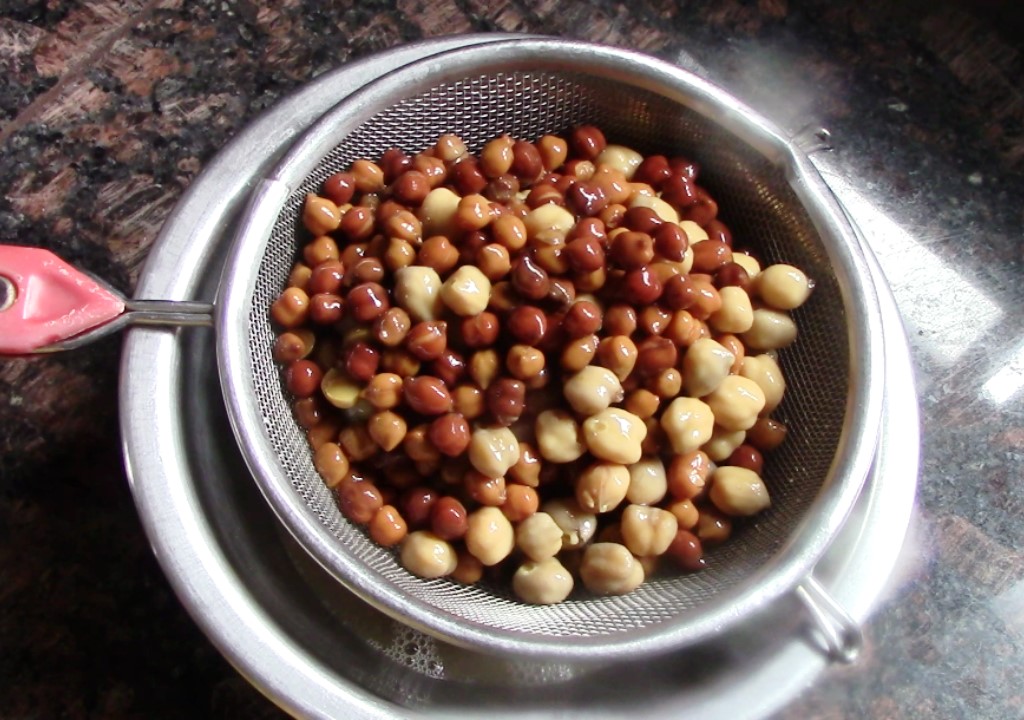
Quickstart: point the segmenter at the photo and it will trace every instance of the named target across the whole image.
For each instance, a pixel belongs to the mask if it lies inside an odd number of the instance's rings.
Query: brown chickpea
[[[435,360],[447,349],[447,323],[443,321],[424,321],[413,325],[405,339],[405,349],[416,358],[425,361]]]
[[[603,322],[603,316],[600,308],[596,303],[586,300],[579,300],[571,305],[562,321],[561,326],[570,339],[578,338],[595,334],[601,329]]]
[[[657,301],[663,293],[663,286],[655,273],[646,265],[628,271],[623,278],[622,297],[628,298],[640,306],[648,305]]]
[[[620,267],[624,269],[634,269],[646,266],[654,260],[654,247],[653,240],[649,234],[633,231],[627,231],[616,235],[612,241],[610,251],[611,259]]]
[[[636,363],[637,355],[637,349],[635,343],[627,336],[618,335],[603,338],[599,343],[596,356],[597,362],[611,371],[619,378],[620,382],[625,380],[631,373]]]
[[[647,183],[657,190],[660,189],[661,185],[671,176],[672,172],[667,159],[664,155],[653,155],[645,157],[633,175],[634,181]]]
[[[481,169],[488,178],[495,178],[510,172],[514,158],[513,151],[514,140],[507,134],[491,140],[484,145],[480,158]]]
[[[369,382],[377,373],[380,362],[380,353],[378,349],[362,341],[355,343],[348,348],[345,354],[345,372],[352,378],[361,382]]]
[[[469,420],[475,419],[479,417],[484,413],[486,406],[484,393],[481,389],[473,385],[459,385],[452,391],[453,403],[453,410],[461,414]]]
[[[712,506],[701,506],[699,512],[698,521],[694,532],[703,544],[711,544],[723,542],[732,534],[732,520]]]
[[[299,329],[295,331],[281,333],[274,342],[273,355],[275,361],[286,365],[306,357],[311,353],[315,343],[315,337],[313,333],[304,329]]]
[[[392,547],[401,542],[407,534],[408,528],[407,524],[397,509],[392,505],[382,505],[375,513],[369,524],[368,530],[371,539],[383,547]]]
[[[417,154],[413,159],[412,169],[423,174],[427,179],[431,189],[437,188],[443,184],[447,177],[448,172],[446,167],[444,161],[438,158],[421,154]]]
[[[429,441],[429,424],[425,423],[408,430],[403,440],[402,446],[405,453],[414,463],[429,462],[439,460],[441,456],[439,450]]]
[[[500,506],[503,513],[512,523],[518,523],[537,512],[539,505],[539,496],[535,489],[527,485],[514,483],[510,484],[506,483],[506,501]]]
[[[351,289],[347,296],[347,305],[350,315],[358,321],[364,323],[369,323],[374,321],[388,310],[390,306],[387,291],[379,283],[368,282],[359,284]]]
[[[286,284],[286,288],[297,288],[305,291],[312,275],[313,270],[307,265],[303,263],[296,263],[290,271]]]
[[[509,378],[500,378],[493,382],[486,390],[486,401],[487,409],[499,425],[508,426],[515,422],[524,413],[526,402],[526,385],[520,380]]]
[[[356,190],[354,176],[348,172],[340,172],[332,175],[325,180],[322,187],[325,196],[339,206],[344,205],[351,202]]]
[[[534,446],[526,442],[519,442],[519,458],[515,464],[511,466],[507,472],[508,477],[515,482],[530,487],[537,487],[540,483],[540,473],[543,466],[540,455]]]
[[[741,265],[734,261],[730,261],[719,267],[714,276],[714,283],[715,287],[720,289],[725,287],[734,286],[741,288],[749,294],[751,290],[751,279],[747,270]]]
[[[551,279],[547,300],[560,307],[570,305],[576,300],[576,289],[571,280],[556,277]]]
[[[781,421],[771,418],[763,417],[758,419],[755,423],[747,432],[746,439],[751,445],[762,452],[769,452],[777,448],[784,441],[788,431],[787,427]]]
[[[412,326],[412,320],[404,309],[397,307],[391,307],[375,320],[373,328],[373,334],[377,341],[386,347],[391,348],[400,346],[405,340]]]
[[[337,244],[334,239],[328,236],[319,236],[309,243],[303,249],[303,257],[306,263],[313,268],[325,262],[339,259],[340,255]]]
[[[361,462],[377,454],[380,447],[370,434],[366,425],[360,424],[348,424],[339,431],[338,441],[352,462]]]
[[[335,259],[322,262],[312,269],[306,284],[309,294],[336,293],[341,289],[345,274],[345,269],[340,260]]]
[[[368,255],[369,242],[351,242],[343,248],[340,260],[345,268],[352,267]],[[347,286],[352,284],[346,276],[346,282],[342,283]]]
[[[434,147],[434,153],[436,157],[449,164],[457,163],[467,155],[468,151],[464,141],[459,136],[452,134],[446,134],[439,137]]]
[[[498,243],[490,243],[480,248],[477,253],[475,264],[488,279],[494,282],[503,278],[510,272],[511,266],[510,254],[506,247]]]
[[[708,240],[694,245],[692,249],[693,257],[692,272],[713,274],[726,264],[732,262],[732,252],[729,246],[724,243]]]
[[[407,425],[403,417],[392,411],[388,410],[375,413],[370,417],[367,423],[367,431],[375,443],[386,452],[391,452],[401,443],[407,432]]]
[[[674,456],[667,469],[668,490],[674,498],[682,500],[691,500],[703,497],[711,467],[711,462],[706,453],[700,450]]]
[[[686,310],[679,310],[674,313],[665,330],[662,334],[681,348],[686,348],[705,335],[705,328],[701,321],[697,320]]]
[[[474,231],[481,230],[491,223],[493,216],[490,200],[476,193],[460,198],[454,219],[457,226],[464,231]]]
[[[306,195],[302,213],[302,222],[306,229],[315,237],[324,236],[338,228],[341,218],[341,213],[338,206],[329,199],[311,193]]]
[[[595,335],[590,335],[572,340],[567,343],[561,355],[560,362],[562,369],[569,373],[576,373],[589,365],[596,355],[600,339]]]
[[[455,386],[467,372],[467,366],[463,356],[450,348],[446,348],[428,367],[429,373],[439,378],[450,388]]]
[[[727,465],[742,467],[761,475],[763,470],[764,461],[762,453],[752,445],[744,443],[738,446],[722,464]]]
[[[361,159],[356,161],[352,164],[351,173],[354,178],[357,191],[364,193],[375,193],[383,190],[385,186],[384,173],[380,166],[369,160]]]
[[[537,147],[539,151],[544,169],[550,172],[562,166],[566,159],[568,154],[568,145],[566,141],[559,137],[551,135],[544,135],[537,142]]]
[[[308,429],[307,434],[307,439],[311,448],[315,451],[320,448],[323,444],[330,442],[334,442],[338,439],[340,428],[337,422],[333,420],[325,420]]]
[[[510,348],[506,357],[506,366],[512,376],[521,380],[528,380],[537,376],[545,367],[545,356],[540,350],[534,347],[520,344],[516,344]]]
[[[638,388],[627,395],[624,404],[624,408],[641,419],[645,420],[654,416],[659,408],[660,400],[659,396],[650,390],[642,388]]]
[[[309,297],[305,291],[296,287],[290,287],[285,289],[273,303],[270,311],[272,319],[281,326],[287,328],[296,328],[304,324],[308,318],[309,308]]]
[[[428,238],[424,241],[417,254],[416,264],[432,268],[440,275],[444,275],[456,267],[459,261],[459,251],[447,237],[439,235]]]
[[[465,417],[457,412],[451,412],[440,416],[430,423],[428,434],[428,438],[441,454],[451,457],[456,457],[462,454],[468,446],[471,438],[470,427]]]
[[[478,160],[471,156],[466,156],[452,167],[450,173],[451,180],[460,194],[465,196],[482,193],[489,183],[488,178],[483,174]]]
[[[665,399],[675,398],[681,392],[683,379],[682,373],[677,368],[667,368],[648,380],[648,389],[650,390],[660,398]]]
[[[367,401],[374,407],[380,410],[390,409],[398,406],[401,401],[403,388],[402,378],[397,374],[385,372],[373,376],[361,393],[361,397]]]
[[[599,213],[598,217],[603,223],[608,231],[619,228],[623,221],[627,208],[622,204],[616,203],[607,206]]]
[[[548,332],[548,320],[544,312],[535,306],[523,305],[512,311],[508,318],[506,325],[509,332],[518,342],[530,345],[538,345]]]
[[[499,507],[507,501],[507,493],[505,477],[491,478],[472,468],[466,474],[464,480],[464,486],[470,498],[481,505]]]
[[[482,579],[484,572],[484,566],[482,562],[466,550],[462,548],[457,550],[457,559],[456,566],[449,577],[457,582],[467,585],[472,585],[478,582]]]
[[[655,304],[643,308],[638,317],[638,326],[641,331],[649,335],[662,335],[667,328],[674,314],[659,305]]]
[[[623,303],[617,303],[612,305],[605,311],[604,318],[604,326],[607,333],[613,335],[617,335],[630,336],[638,329],[638,316],[636,311],[631,305]]]
[[[468,347],[476,349],[489,347],[497,341],[500,330],[500,324],[496,315],[488,310],[477,315],[468,317],[462,319],[460,326],[462,340]]]
[[[520,250],[527,244],[527,232],[525,224],[521,218],[510,215],[503,215],[492,221],[491,230],[494,240],[503,245],[512,252]]]
[[[512,284],[512,283],[506,280],[502,280],[495,283],[491,286],[491,295],[488,302],[488,308],[493,312],[501,314],[505,314],[511,312],[520,305],[521,299]]]
[[[392,186],[392,191],[396,199],[409,206],[414,207],[421,205],[431,188],[429,179],[425,174],[416,170],[408,170],[397,177]]]
[[[510,174],[504,174],[487,182],[481,193],[490,200],[498,204],[505,209],[511,210],[510,205],[516,200],[516,196],[520,189],[520,184],[518,178]]]
[[[696,292],[695,303],[689,308],[689,312],[698,320],[706,320],[713,314],[722,308],[722,299],[717,290],[711,282],[699,277],[693,278],[693,284]]]
[[[649,377],[656,376],[665,370],[672,368],[677,364],[679,357],[676,345],[666,338],[655,336],[650,336],[642,340],[636,345],[637,351],[637,357],[634,370],[642,377]]]
[[[324,410],[322,402],[316,395],[306,398],[298,399],[294,402],[293,408],[296,420],[302,428],[308,430],[321,422],[324,417]]]

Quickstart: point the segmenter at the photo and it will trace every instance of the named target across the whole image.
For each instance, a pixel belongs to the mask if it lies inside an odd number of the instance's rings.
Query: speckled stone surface
[[[161,225],[190,181],[238,129],[294,86],[348,60],[421,37],[476,31],[533,31],[607,42],[672,59],[684,50],[706,68],[712,78],[791,132],[812,123],[832,129],[837,149],[819,162],[845,198],[857,199],[867,234],[890,279],[910,334],[922,408],[923,446],[917,510],[891,591],[867,626],[868,650],[857,665],[830,669],[816,685],[779,714],[781,718],[1024,718],[1024,171],[1024,14],[1011,2],[766,0],[674,3],[669,0],[558,2],[551,0],[371,0],[359,3],[150,0],[11,1],[0,9],[0,242],[45,246],[129,293]],[[280,713],[226,663],[180,607],[153,558],[135,514],[120,455],[116,385],[120,343],[115,337],[64,357],[0,360],[0,718],[276,717]]]

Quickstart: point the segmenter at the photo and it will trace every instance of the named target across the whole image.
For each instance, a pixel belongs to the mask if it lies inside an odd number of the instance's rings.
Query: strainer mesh
[[[699,114],[652,92],[590,75],[546,72],[508,72],[443,84],[380,112],[335,148],[323,148],[323,161],[290,197],[278,218],[260,268],[249,321],[252,368],[266,431],[287,470],[288,479],[307,507],[338,540],[340,551],[371,567],[384,580],[437,609],[497,629],[559,637],[604,635],[650,626],[714,602],[717,595],[754,574],[785,542],[826,479],[842,431],[848,387],[848,347],[846,323],[839,291],[818,235],[780,169]],[[797,343],[780,354],[789,389],[778,415],[791,427],[787,442],[767,461],[765,479],[773,499],[772,508],[752,522],[740,524],[730,541],[708,553],[710,568],[698,574],[650,579],[638,591],[623,597],[595,598],[581,594],[560,605],[540,607],[521,605],[499,587],[466,587],[445,580],[423,581],[402,570],[393,553],[378,547],[344,518],[314,468],[304,432],[295,423],[271,352],[274,336],[267,313],[298,255],[300,232],[299,215],[305,193],[317,190],[324,179],[360,158],[375,158],[394,145],[410,153],[426,148],[442,133],[457,132],[476,153],[486,140],[505,132],[532,140],[546,133],[561,133],[579,123],[594,123],[604,130],[610,141],[629,145],[645,153],[683,154],[701,163],[701,182],[719,202],[721,219],[732,229],[737,247],[750,247],[766,262],[786,261],[802,267],[818,282],[811,301],[796,313],[800,336]]]

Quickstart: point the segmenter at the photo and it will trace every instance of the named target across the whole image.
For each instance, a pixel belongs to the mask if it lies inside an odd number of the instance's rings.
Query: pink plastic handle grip
[[[121,314],[125,308],[125,300],[75,269],[46,249],[0,245],[0,278],[7,281],[9,293],[13,287],[14,299],[0,311],[0,354],[16,355],[29,353],[52,343],[62,341],[108,322]]]

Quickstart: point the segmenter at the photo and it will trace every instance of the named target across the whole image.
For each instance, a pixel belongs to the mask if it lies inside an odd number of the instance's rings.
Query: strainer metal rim
[[[414,627],[463,646],[510,654],[601,660],[668,651],[718,634],[792,589],[810,573],[846,519],[869,472],[877,442],[884,376],[880,309],[867,262],[849,224],[821,176],[805,154],[776,127],[718,87],[675,66],[639,53],[574,41],[539,39],[518,39],[462,48],[428,57],[381,78],[337,105],[302,135],[279,165],[255,189],[224,270],[217,302],[218,350],[222,387],[232,426],[252,473],[272,508],[300,544],[339,581],[381,610]],[[674,100],[721,125],[782,168],[825,243],[847,314],[850,349],[850,392],[842,436],[827,481],[784,547],[755,574],[716,597],[716,608],[687,611],[657,626],[623,633],[578,639],[544,637],[500,630],[445,613],[380,581],[363,565],[342,553],[336,539],[313,517],[290,482],[264,432],[251,375],[243,370],[251,355],[245,330],[257,273],[274,221],[288,198],[326,152],[373,115],[402,96],[428,89],[433,85],[499,69],[507,70],[511,65],[528,66],[531,71],[583,71],[632,84]]]

